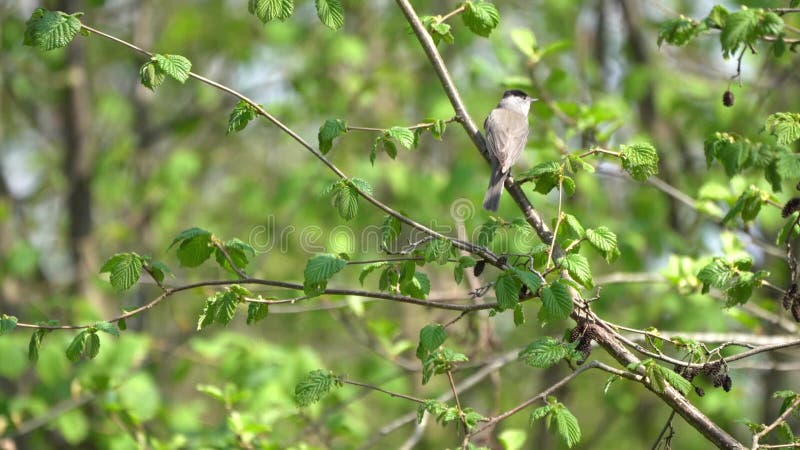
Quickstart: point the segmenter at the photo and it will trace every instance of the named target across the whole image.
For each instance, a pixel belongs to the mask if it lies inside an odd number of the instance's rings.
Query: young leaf
[[[207,260],[211,255],[214,249],[211,243],[211,233],[206,234],[201,234],[185,240],[181,243],[177,250],[177,255],[181,266],[186,267],[197,267]]]
[[[534,294],[537,293],[542,283],[542,278],[537,274],[514,267],[509,270],[514,274],[515,278],[528,288],[529,291]]]
[[[26,23],[26,28],[23,43],[46,51],[66,47],[81,29],[81,23],[78,18],[83,13],[76,13],[71,15],[58,11],[51,11],[41,8],[36,8]]]
[[[246,323],[250,325],[259,321],[267,317],[268,315],[268,304],[262,303],[254,303],[252,302],[248,304],[248,310]]]
[[[317,402],[329,393],[331,389],[341,387],[343,384],[342,379],[332,373],[321,370],[314,370],[302,381],[295,386],[295,399],[298,406],[304,407]]]
[[[558,260],[561,267],[567,270],[572,277],[574,279],[583,286],[590,289],[593,287],[593,281],[590,267],[587,259],[583,256],[579,254],[569,254]]]
[[[547,323],[556,321],[566,319],[572,311],[572,300],[568,288],[559,281],[555,281],[548,286],[542,288],[541,298],[542,302],[542,307],[539,313],[540,320]]]
[[[650,144],[644,143],[639,144],[625,145],[620,146],[620,156],[622,160],[623,169],[629,173],[632,178],[640,182],[646,181],[650,176],[658,173],[658,155],[654,147]]]
[[[444,327],[436,322],[425,326],[420,330],[419,339],[419,343],[416,352],[417,357],[422,360],[425,356],[439,348],[445,341],[447,337],[447,333]]]
[[[557,408],[554,408],[554,413],[553,413],[558,433],[567,446],[571,448],[579,442],[581,437],[581,431],[577,419],[563,404],[559,403]]]
[[[499,13],[494,4],[480,0],[468,0],[465,4],[465,9],[462,15],[463,20],[466,26],[474,33],[487,38],[497,26],[500,20]]]
[[[789,145],[800,138],[800,113],[779,112],[771,115],[766,119],[765,126],[766,131],[775,136],[778,143],[782,145]]]
[[[142,65],[139,72],[141,84],[150,90],[154,90],[161,85],[166,78],[166,74],[155,61],[148,61]]]
[[[74,338],[66,350],[66,355],[69,360],[73,362],[77,362],[83,354],[86,347],[86,343],[87,337],[89,333],[87,330],[83,330]]]
[[[0,336],[10,333],[16,326],[18,321],[17,317],[11,316],[4,314],[0,317]]]
[[[333,144],[333,140],[347,132],[347,123],[341,119],[328,119],[320,128],[318,133],[319,149],[323,154],[327,154],[331,149]]]
[[[86,340],[84,353],[90,360],[95,358],[99,354],[100,346],[100,341],[99,336],[95,333],[90,332],[87,336]]]
[[[425,299],[430,292],[430,281],[427,275],[419,272],[413,272],[413,275],[405,281],[401,279],[400,288],[400,292],[405,295],[420,299]]]
[[[304,273],[304,290],[307,295],[314,296],[321,294],[325,290],[328,281],[332,276],[342,270],[347,264],[345,260],[336,255],[328,254],[319,254],[308,260]]]
[[[410,129],[403,127],[395,126],[385,131],[386,136],[390,137],[394,139],[404,147],[407,149],[413,148],[416,144],[416,139],[414,133]]]
[[[120,335],[119,330],[115,324],[109,322],[101,321],[102,322],[97,322],[92,326],[95,330],[104,332],[118,337]]]
[[[720,40],[722,47],[724,57],[727,58],[737,51],[741,45],[745,45],[752,44],[756,37],[756,27],[758,24],[758,18],[755,10],[747,9],[742,10],[729,14],[726,19],[720,35]]]
[[[723,258],[715,257],[712,261],[700,270],[697,275],[698,280],[703,282],[702,293],[706,293],[709,291],[710,287],[721,288],[731,279],[734,273],[731,267]]]
[[[110,257],[101,268],[99,273],[109,273],[109,282],[116,290],[121,291],[127,290],[135,284],[140,278],[143,264],[142,257],[134,253],[121,253]]]
[[[479,229],[478,240],[478,245],[483,246],[488,246],[494,239],[496,233],[499,227],[499,223],[497,219],[491,216],[487,221],[483,223]]]
[[[684,46],[702,32],[707,31],[708,27],[704,22],[699,22],[695,20],[681,16],[682,17],[666,21],[662,24],[659,30],[657,44],[659,48],[664,41],[672,45],[679,46]]]
[[[608,262],[614,261],[613,260],[620,255],[617,245],[617,235],[604,226],[602,226],[595,229],[586,229],[586,237],[590,244],[601,253]]]
[[[235,314],[237,306],[241,299],[234,291],[227,290],[217,296],[217,305],[215,321],[223,325],[228,325],[232,320]]]
[[[294,0],[248,0],[248,11],[257,17],[264,23],[277,19],[282,21],[290,18],[294,11]]]
[[[32,334],[29,344],[28,357],[29,361],[34,362],[38,362],[39,352],[44,335],[48,333],[51,330],[43,329],[36,329]]]
[[[538,368],[548,368],[556,364],[563,359],[567,354],[567,346],[570,344],[564,344],[549,336],[545,336],[537,339],[531,343],[519,353],[519,358],[523,360],[527,365]]]
[[[149,271],[155,280],[161,283],[164,279],[166,274],[172,274],[171,269],[165,264],[161,262],[157,261],[149,261],[146,266]]]
[[[450,241],[446,239],[437,238],[429,242],[425,250],[424,255],[426,262],[435,262],[440,265],[444,265],[449,261],[452,245]]]
[[[315,0],[318,16],[323,24],[333,30],[338,30],[342,28],[344,24],[344,11],[340,0]]]
[[[238,269],[244,269],[249,263],[250,258],[255,256],[255,250],[248,244],[236,238],[233,239],[221,244],[225,251]],[[235,272],[228,261],[224,253],[218,248],[214,247],[215,257],[218,264],[225,269],[235,274]]]
[[[227,129],[227,134],[242,131],[247,125],[251,121],[256,118],[258,113],[255,107],[253,107],[250,103],[240,100],[232,111],[229,117]]]
[[[168,75],[183,84],[189,77],[192,65],[188,59],[180,55],[164,54],[165,55],[155,54],[151,59],[156,62],[161,70]]]
[[[509,270],[502,273],[497,279],[494,286],[496,296],[498,304],[498,309],[505,310],[514,308],[519,303],[519,295],[522,284],[514,275],[512,271]]]

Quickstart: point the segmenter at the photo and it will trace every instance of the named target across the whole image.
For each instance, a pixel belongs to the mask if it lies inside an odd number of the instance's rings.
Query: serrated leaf
[[[405,295],[420,299],[425,299],[430,292],[430,280],[426,274],[418,272],[414,272],[412,277],[404,282],[401,278],[400,288],[400,292]]]
[[[304,407],[317,402],[321,400],[324,396],[328,395],[333,388],[337,388],[343,385],[341,378],[332,373],[321,370],[314,370],[302,381],[295,386],[295,400],[299,407]]]
[[[333,140],[347,132],[347,126],[346,122],[340,119],[328,119],[320,128],[318,133],[319,149],[323,154],[327,154],[331,149],[333,144]]]
[[[766,131],[775,136],[778,143],[782,145],[789,145],[800,138],[800,113],[779,112],[768,116],[765,122],[765,127]]]
[[[127,290],[135,284],[140,278],[143,265],[142,257],[134,253],[121,253],[113,256],[101,267],[100,273],[109,273],[109,282],[116,290],[121,291]]]
[[[232,291],[228,290],[219,295],[216,302],[217,304],[215,322],[219,323],[223,325],[228,325],[232,320],[235,314],[237,306],[241,298]]]
[[[753,43],[756,37],[756,27],[758,23],[758,18],[755,10],[743,9],[742,10],[729,14],[726,19],[720,35],[720,40],[722,47],[724,57],[728,57],[737,51],[740,46]]]
[[[333,30],[338,30],[342,28],[344,24],[344,11],[340,0],[315,0],[318,16],[323,24]]]
[[[256,118],[258,114],[256,108],[249,103],[241,99],[233,109],[229,117],[227,129],[227,134],[241,131],[246,127],[248,123]]]
[[[569,254],[558,260],[560,265],[560,266],[568,271],[572,278],[583,286],[589,289],[593,287],[593,281],[590,267],[587,259],[583,256],[579,254]]]
[[[446,239],[438,238],[429,242],[425,250],[424,255],[426,262],[435,262],[440,265],[444,265],[448,262],[451,253],[452,245],[450,241]]]
[[[255,255],[255,250],[248,244],[236,238],[233,239],[221,244],[227,253],[234,265],[240,270],[245,268],[249,263],[250,258]],[[214,246],[215,258],[218,264],[223,268],[235,274],[235,272],[222,251],[215,247]]]
[[[579,442],[581,438],[581,431],[577,419],[564,405],[559,403],[559,407],[555,408],[553,414],[557,430],[559,435],[569,448],[571,448]]]
[[[563,359],[567,354],[567,349],[564,344],[549,336],[545,336],[537,339],[532,342],[524,349],[519,354],[519,358],[523,360],[527,365],[538,368],[548,368],[556,364]]]
[[[730,280],[733,275],[733,272],[731,268],[724,259],[716,257],[698,272],[697,277],[703,284],[702,293],[706,293],[709,291],[710,287],[721,288]]]
[[[336,255],[328,254],[319,254],[308,260],[304,272],[304,290],[307,295],[312,296],[318,295],[324,291],[327,286],[328,280],[335,274],[342,270],[348,263],[344,260]]]
[[[474,33],[487,38],[497,26],[500,20],[499,13],[494,4],[480,0],[468,0],[465,4],[465,9],[462,15],[463,21],[468,28]]]
[[[566,319],[572,311],[572,300],[568,288],[559,281],[555,281],[548,286],[542,288],[541,296],[542,304],[539,315],[540,320],[548,323],[560,320]]]
[[[549,415],[553,407],[550,405],[546,405],[535,409],[531,414],[529,420],[529,421],[532,426],[535,421],[545,417],[545,416]]]
[[[385,215],[381,230],[381,245],[388,248],[393,243],[397,240],[402,230],[402,225],[399,219],[391,215]]]
[[[655,376],[654,378],[666,381],[685,396],[693,389],[692,383],[677,373],[668,368],[659,365],[653,362],[649,367],[653,368],[652,372]],[[663,392],[663,387],[660,383],[653,383],[662,388],[659,392]]]
[[[36,47],[46,51],[66,47],[81,29],[81,21],[77,18],[81,13],[69,15],[59,11],[51,11],[41,8],[37,8],[26,23],[26,29],[24,35],[24,44]]]
[[[415,145],[415,139],[414,132],[409,129],[404,127],[395,126],[385,131],[386,136],[394,139],[404,147],[407,149],[412,149]]]
[[[248,11],[253,14],[265,24],[275,19],[281,20],[282,21],[288,19],[294,12],[294,0],[249,0],[248,5]]]
[[[268,304],[252,302],[248,304],[248,310],[246,323],[249,325],[253,324],[267,317],[269,311]]]
[[[99,336],[95,333],[89,333],[86,340],[84,353],[90,360],[95,358],[99,354],[100,346],[100,341]]]
[[[630,174],[632,178],[640,182],[646,181],[650,176],[658,173],[658,155],[655,149],[651,144],[643,143],[627,145],[620,146],[620,156],[622,160],[623,169]]]
[[[707,30],[707,25],[703,22],[699,22],[693,19],[680,16],[679,18],[668,20],[663,23],[660,27],[658,35],[657,44],[659,48],[664,41],[672,45],[679,46],[683,46],[687,44],[699,34]]]
[[[182,267],[197,267],[207,260],[211,255],[215,248],[211,245],[211,234],[200,234],[191,238],[185,239],[180,245],[177,250],[177,256]]]
[[[539,289],[542,283],[542,278],[538,275],[534,273],[517,268],[513,268],[509,270],[511,270],[516,278],[524,285],[526,286],[531,293],[535,294]]]
[[[198,227],[193,227],[182,231],[175,237],[173,241],[168,248],[169,251],[172,247],[176,244],[195,237],[207,235],[210,239],[211,234],[209,231],[202,229]]]
[[[512,272],[509,270],[502,273],[497,279],[494,286],[496,296],[499,310],[505,310],[514,308],[519,303],[519,295],[522,284]]]
[[[181,83],[184,83],[189,77],[192,65],[188,59],[180,55],[168,54],[155,54],[152,58],[165,73]]]
[[[424,326],[420,331],[419,336],[419,343],[416,352],[417,357],[422,360],[427,355],[440,347],[444,343],[447,338],[447,333],[445,329],[441,324],[435,323]]]
[[[784,179],[796,179],[800,178],[800,155],[793,153],[782,153],[778,156],[777,167],[777,173]]]

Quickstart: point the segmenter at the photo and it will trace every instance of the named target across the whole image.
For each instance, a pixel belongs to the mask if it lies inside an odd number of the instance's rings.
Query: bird
[[[517,161],[521,155],[526,145],[529,133],[528,115],[531,103],[539,100],[529,96],[521,90],[506,90],[496,108],[491,111],[484,123],[487,149],[490,157],[492,172],[488,187],[483,204],[484,209],[491,211],[497,211],[504,183],[509,174],[511,168]]]

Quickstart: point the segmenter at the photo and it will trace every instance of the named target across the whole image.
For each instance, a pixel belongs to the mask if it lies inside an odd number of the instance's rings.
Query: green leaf
[[[157,261],[149,261],[147,264],[148,271],[152,274],[153,278],[159,282],[163,282],[166,274],[172,274],[171,269],[165,264],[161,262]]]
[[[295,386],[295,400],[299,407],[304,407],[317,402],[330,393],[333,388],[341,387],[343,384],[341,377],[337,376],[332,373],[321,370],[314,370],[302,381]]]
[[[308,260],[304,272],[304,290],[307,296],[316,296],[322,293],[327,286],[328,280],[335,274],[342,270],[348,264],[345,260],[336,255],[330,254],[319,254]]]
[[[385,215],[383,223],[381,227],[381,245],[385,248],[387,248],[398,239],[402,229],[402,225],[400,221],[397,217],[390,215]]]
[[[214,250],[211,241],[211,233],[199,234],[193,237],[183,240],[176,252],[181,266],[184,267],[197,267],[207,260],[211,255]]]
[[[227,129],[227,134],[241,131],[246,127],[248,123],[256,118],[258,113],[257,109],[249,103],[243,100],[240,100],[232,111],[229,117]]]
[[[248,11],[257,17],[265,24],[275,19],[281,20],[282,21],[290,18],[294,11],[294,0],[248,0]]]
[[[522,285],[518,278],[514,274],[511,270],[507,270],[500,275],[497,279],[494,286],[496,296],[499,310],[505,310],[514,308],[518,304],[520,291]]]
[[[425,16],[421,16],[420,19],[426,29],[433,39],[435,45],[438,45],[442,41],[452,44],[454,41],[454,37],[451,31],[451,26],[444,22],[439,21],[441,16],[434,17],[427,15]]]
[[[410,149],[414,147],[416,143],[415,134],[408,128],[395,126],[385,131],[386,136],[390,137],[396,140],[401,145],[407,149]]]
[[[652,365],[655,378],[662,379],[666,381],[685,396],[693,389],[692,383],[677,373],[670,369],[659,365],[653,362]],[[663,386],[658,386],[662,388],[661,393],[663,390]],[[654,382],[654,385],[659,384]]]
[[[604,226],[602,226],[595,229],[586,229],[586,237],[590,244],[601,253],[608,262],[612,262],[615,258],[619,256],[619,251],[617,245],[617,235]]]
[[[478,245],[482,246],[486,246],[490,245],[494,238],[499,227],[499,223],[497,219],[491,216],[487,221],[483,223],[479,229],[478,234]]]
[[[513,313],[513,318],[515,326],[519,326],[523,325],[526,321],[525,313],[524,310],[523,305],[518,303],[514,308]]]
[[[23,43],[46,51],[66,47],[81,29],[82,25],[78,18],[83,13],[76,13],[71,15],[58,11],[53,12],[42,8],[37,8],[26,23],[26,27]]]
[[[560,237],[565,237],[575,239],[582,239],[585,235],[585,229],[579,221],[574,215],[566,213],[562,215],[563,219],[561,230],[559,233]]]
[[[77,362],[83,354],[86,346],[87,337],[89,333],[87,330],[83,330],[73,339],[66,350],[66,355],[69,360],[73,362]]]
[[[503,450],[521,450],[524,446],[525,442],[527,439],[527,435],[524,430],[514,429],[505,429],[498,434],[497,439],[501,445]]]
[[[349,220],[355,217],[358,211],[358,199],[360,196],[359,189],[366,194],[371,195],[372,191],[372,187],[366,181],[356,178],[346,180],[341,180],[336,182],[330,187],[327,190],[332,197],[332,205],[336,207],[339,214],[344,220]]]
[[[199,317],[197,329],[199,331],[209,325],[216,323],[224,325],[228,325],[232,320],[235,315],[237,305],[244,300],[241,287],[234,285],[224,291],[218,292],[212,297],[207,298],[203,311]]]
[[[629,173],[632,178],[640,182],[646,181],[650,176],[658,173],[658,155],[655,149],[651,144],[644,143],[639,144],[625,145],[620,146],[620,156],[622,160],[623,169]]]
[[[378,268],[386,267],[389,263],[385,261],[374,262],[363,267],[359,276],[359,281],[362,286],[364,285],[364,281],[368,275]]]
[[[340,0],[315,0],[316,7],[318,15],[322,23],[333,30],[338,30],[342,28],[344,24],[344,11]]]
[[[236,238],[233,239],[221,244],[221,245],[225,250],[233,263],[238,269],[244,269],[249,263],[250,258],[255,256],[255,250],[248,244]],[[220,266],[232,273],[236,273],[233,269],[222,251],[218,248],[214,247],[215,259]]]
[[[522,176],[532,177],[535,181],[535,191],[544,194],[548,193],[559,184],[559,181],[563,175],[563,168],[558,162],[552,161],[546,161],[535,166],[531,169],[523,173]]]
[[[127,290],[135,284],[140,279],[143,263],[142,257],[134,253],[121,253],[110,257],[101,268],[99,273],[109,273],[109,282],[116,290],[121,291]]]
[[[728,16],[731,13],[721,5],[715,5],[712,9],[708,16],[704,20],[704,21],[708,27],[718,28],[720,29],[724,26]]]
[[[549,336],[545,336],[537,339],[532,342],[524,349],[519,353],[519,358],[523,360],[527,365],[538,368],[548,368],[556,364],[567,356],[569,344],[564,344]]]
[[[117,337],[120,335],[119,328],[112,323],[103,321],[99,321],[92,325],[95,330],[110,334]]]
[[[15,316],[10,316],[3,313],[0,317],[0,336],[10,333],[16,327],[18,320]]]
[[[500,20],[499,13],[494,4],[480,0],[468,0],[465,4],[465,9],[462,15],[464,24],[474,33],[487,38],[497,26]]]
[[[759,18],[758,24],[756,28],[756,34],[758,37],[767,36],[778,36],[783,33],[784,25],[783,19],[777,14],[768,10],[767,12],[762,12],[762,14]]]
[[[210,239],[211,234],[210,232],[197,227],[193,227],[182,231],[175,237],[173,241],[168,248],[168,250],[176,244],[195,237],[199,236],[203,236],[207,235]]]
[[[168,75],[183,84],[189,77],[192,65],[188,59],[180,55],[166,54],[155,54],[152,58],[159,66],[160,69]]]
[[[789,145],[800,138],[800,113],[779,112],[768,116],[765,122],[765,127],[766,131],[775,136],[778,143],[782,145]]]
[[[269,312],[268,305],[269,304],[252,302],[248,304],[248,310],[246,323],[249,325],[253,324],[267,317]]]
[[[420,330],[419,339],[419,343],[416,351],[416,355],[421,361],[429,354],[437,349],[444,343],[447,338],[447,333],[445,329],[441,324],[434,323],[425,326]]]
[[[95,333],[90,332],[88,335],[86,340],[84,353],[90,360],[95,358],[99,354],[100,346],[100,341],[99,336]]]
[[[523,28],[517,28],[512,30],[511,31],[510,36],[512,41],[518,50],[524,54],[527,58],[532,58],[536,55],[537,43],[536,36],[531,30]]]
[[[50,330],[44,329],[36,329],[32,334],[29,344],[28,357],[29,361],[33,362],[37,362],[39,357],[39,351],[44,335],[50,332]]]
[[[538,408],[533,411],[530,416],[529,421],[532,426],[535,421],[545,417],[551,413],[553,406],[549,404]]]
[[[150,90],[154,90],[162,84],[166,78],[166,74],[155,61],[148,61],[142,65],[139,72],[141,84]]]
[[[516,279],[526,286],[530,292],[534,294],[537,293],[542,283],[542,278],[537,274],[514,267],[510,269]]]
[[[563,404],[559,403],[558,407],[554,409],[553,415],[558,433],[567,446],[571,448],[579,442],[581,438],[581,431],[577,419]]]
[[[751,272],[739,272],[738,275],[732,283],[725,289],[726,301],[726,306],[728,307],[746,303],[752,295],[752,293],[757,281],[756,275]]]
[[[682,16],[678,18],[666,21],[661,25],[659,30],[657,44],[660,47],[664,41],[672,45],[679,46],[684,46],[701,33],[708,30],[707,25],[703,22],[699,22],[690,18]]]
[[[729,14],[726,19],[720,35],[720,40],[722,47],[724,57],[727,58],[737,51],[740,46],[745,45],[752,44],[756,37],[756,27],[758,24],[758,18],[755,10],[747,9],[742,10]]]
[[[319,149],[323,154],[327,154],[331,149],[333,144],[333,140],[347,132],[347,126],[346,122],[340,119],[328,119],[320,128],[318,133]]]
[[[430,292],[430,282],[428,277],[426,274],[418,272],[414,272],[412,277],[405,281],[401,280],[400,288],[400,292],[405,295],[420,299],[425,299]]]
[[[710,263],[705,266],[698,272],[697,277],[703,284],[702,293],[706,293],[709,291],[710,287],[721,288],[731,279],[734,273],[731,267],[723,258],[715,257]]]
[[[800,234],[800,228],[796,224],[800,215],[800,211],[796,211],[787,218],[785,223],[782,227],[776,238],[776,245],[780,245],[784,244],[787,240],[792,238]]]
[[[540,320],[547,323],[554,322],[560,320],[566,319],[572,311],[572,300],[568,288],[564,284],[559,281],[554,281],[548,286],[542,288],[541,298],[542,302],[542,307],[539,313]]]
[[[569,254],[558,260],[560,265],[560,266],[568,271],[572,278],[586,288],[593,288],[593,281],[590,267],[587,259],[583,256],[579,254]]]
[[[777,173],[784,179],[796,179],[800,178],[800,155],[793,153],[782,153],[778,156],[777,165]]]
[[[438,238],[429,242],[425,250],[424,256],[426,262],[435,262],[440,265],[446,264],[449,260],[452,248],[451,242],[446,239]]]

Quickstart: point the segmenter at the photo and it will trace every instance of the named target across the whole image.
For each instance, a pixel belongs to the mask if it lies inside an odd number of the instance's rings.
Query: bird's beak
[[[528,99],[529,103],[533,103],[538,101],[539,100],[538,98],[534,98],[528,97]]]

